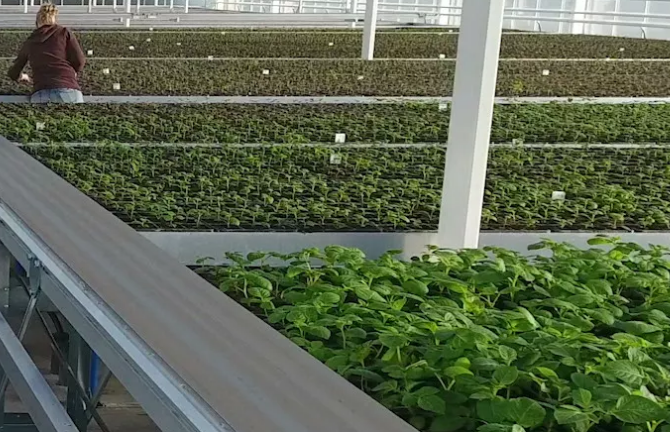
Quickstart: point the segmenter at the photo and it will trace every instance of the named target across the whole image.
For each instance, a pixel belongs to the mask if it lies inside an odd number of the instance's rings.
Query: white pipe
[[[141,0],[137,0],[136,8],[136,12],[139,16],[140,12]]]
[[[88,13],[92,13],[93,11],[93,2],[96,0],[88,0]]]
[[[378,6],[377,0],[367,0],[366,5],[364,24],[362,55],[363,60],[373,60],[374,56],[375,35],[377,22]]]
[[[131,12],[131,0],[125,0],[125,9],[127,14],[130,14]]]
[[[186,15],[189,11],[189,0],[185,0],[184,7],[184,12]]]
[[[24,0],[24,13],[28,14],[28,0]]]

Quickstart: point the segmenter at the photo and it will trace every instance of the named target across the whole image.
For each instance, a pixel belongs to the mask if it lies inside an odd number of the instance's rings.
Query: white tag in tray
[[[268,75],[270,74],[270,70],[264,69],[262,72],[263,75]]]
[[[121,88],[121,84],[119,83],[114,83],[113,86],[113,90],[120,90]]]
[[[46,126],[47,125],[43,122],[36,122],[35,127],[36,130],[39,131],[45,130]]]
[[[346,141],[346,134],[344,133],[336,133],[334,142],[337,143],[345,143]]]
[[[444,54],[439,54],[439,58],[440,60],[444,60],[446,57],[446,55]]]
[[[439,111],[443,111],[447,109],[448,108],[448,104],[446,103],[439,103],[438,105],[438,109]]]
[[[211,61],[215,60],[214,59],[214,56],[210,55],[209,57],[208,55],[208,60]]]
[[[134,46],[130,46],[127,48],[131,51],[134,51],[135,49],[135,47]]]
[[[565,200],[566,196],[566,193],[563,191],[553,191],[552,194],[552,200]]]
[[[106,75],[109,75],[110,73],[110,69],[106,68],[102,70],[102,73]]]
[[[542,75],[545,76],[546,76],[550,75],[550,71],[547,69],[546,69],[542,71]]]
[[[342,156],[341,155],[336,153],[332,153],[330,156],[330,164],[337,165],[341,164],[342,160]]]
[[[92,56],[94,52],[93,50],[88,50],[87,53],[88,56]]]
[[[328,46],[332,46],[330,47],[334,46],[334,43],[333,42],[329,42]]]
[[[356,78],[359,80],[363,80],[364,78],[364,76],[362,75],[360,75]]]

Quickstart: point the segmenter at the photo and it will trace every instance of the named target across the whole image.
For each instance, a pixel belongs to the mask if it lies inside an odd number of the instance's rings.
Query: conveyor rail
[[[31,259],[38,259],[42,270],[41,289],[163,431],[301,432],[410,432],[414,429],[165,253],[13,144],[0,138],[0,241],[27,269]]]

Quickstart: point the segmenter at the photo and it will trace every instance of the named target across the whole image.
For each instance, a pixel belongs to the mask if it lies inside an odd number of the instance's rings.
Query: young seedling
[[[331,153],[330,158],[330,164],[334,165],[338,165],[341,164],[342,160],[342,156],[339,154],[335,153]]]
[[[553,191],[552,194],[552,200],[558,200],[562,201],[565,200],[566,196],[566,193],[563,191]]]
[[[335,143],[342,144],[346,142],[346,134],[344,133],[336,133],[335,136],[335,140],[334,138]]]

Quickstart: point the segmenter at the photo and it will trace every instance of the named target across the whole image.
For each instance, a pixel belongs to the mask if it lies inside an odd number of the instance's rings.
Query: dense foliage
[[[218,57],[242,57],[359,58],[363,33],[342,31],[330,32],[273,31],[267,32],[231,31],[227,29],[217,31],[185,32],[181,31],[129,32],[78,32],[77,36],[85,50],[93,50],[93,57],[207,57],[211,55]],[[571,35],[504,34],[502,38],[501,57],[507,58],[668,58],[670,54],[670,42],[657,40]],[[376,38],[375,54],[376,58],[438,58],[440,54],[455,58],[458,35],[444,30],[435,32],[380,31]],[[0,56],[14,56],[26,36],[28,32],[0,32]]]
[[[444,143],[448,140],[449,110],[440,111],[435,104],[341,105],[264,105],[232,104],[178,105],[117,104],[113,105],[20,105],[0,104],[0,134],[13,141],[25,143],[44,142],[90,142],[111,141],[131,143],[145,142],[236,143],[332,143],[336,133],[346,133],[348,142],[375,143]],[[610,143],[625,142],[670,143],[670,106],[665,104],[588,105],[568,104],[522,105],[497,105],[494,112],[491,140],[497,143],[520,141],[531,143]],[[39,122],[45,125],[40,131],[36,127]]]
[[[431,230],[437,227],[445,149],[439,147],[395,148],[343,148],[280,146],[247,148],[233,147],[75,147],[40,146],[27,148],[31,154],[128,223],[139,229],[339,231]],[[494,148],[490,157],[482,222],[482,228],[492,230],[670,230],[670,150],[655,148],[631,149],[532,149],[520,148]],[[553,191],[565,191],[566,200],[552,200]]]
[[[131,60],[107,60],[91,59],[81,79],[84,94],[109,95],[200,95],[317,96],[321,95],[340,96],[448,96],[452,93],[454,62],[435,60],[276,60],[243,59],[229,60],[181,60],[177,59]],[[664,78],[670,74],[670,62],[544,61],[504,61],[500,63],[497,94],[501,96],[667,96],[670,92],[670,81]],[[0,79],[0,94],[22,94],[30,91],[26,86],[18,86],[3,75]],[[0,69],[7,69],[11,60],[0,60]],[[120,90],[114,90],[114,84],[120,84]],[[550,75],[542,74],[547,69]],[[109,74],[102,73],[109,68]]]
[[[422,431],[439,432],[467,431],[492,432],[662,432],[669,431],[670,351],[667,344],[670,330],[670,251],[659,247],[643,248],[634,244],[616,243],[609,251],[601,249],[579,250],[568,245],[545,242],[534,247],[550,249],[551,257],[525,258],[510,251],[499,249],[452,251],[435,249],[411,262],[399,261],[392,251],[376,260],[366,260],[360,251],[333,246],[321,251],[312,249],[286,256],[261,253],[227,255],[234,265],[201,272],[219,287],[322,362],[352,382]],[[284,260],[286,267],[274,268],[264,264],[269,258]],[[596,237],[594,245],[614,241]]]

